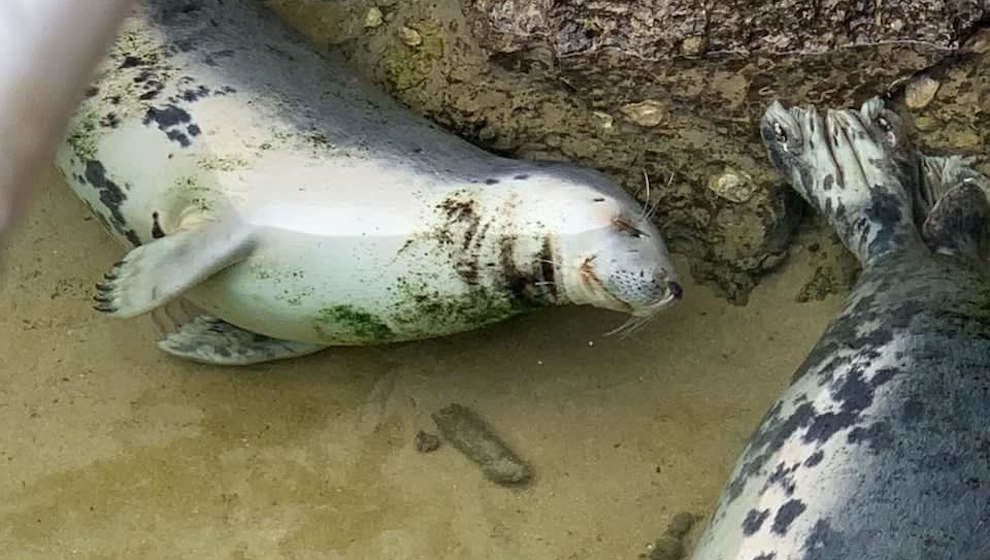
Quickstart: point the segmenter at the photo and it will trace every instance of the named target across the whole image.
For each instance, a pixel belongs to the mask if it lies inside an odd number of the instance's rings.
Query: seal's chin
[[[681,298],[681,293],[678,286],[677,292],[673,289],[669,290],[665,296],[651,303],[644,305],[643,304],[629,305],[630,311],[630,315],[634,317],[645,318],[650,318],[662,310],[671,306]]]
[[[662,296],[647,303],[627,303],[630,309],[629,313],[634,317],[647,318],[652,317],[660,311],[672,305],[682,298],[683,294],[683,290],[677,282],[673,281],[668,281],[666,290]]]
[[[614,329],[606,333],[607,336],[618,334],[629,335],[646,325],[662,310],[672,305],[681,298],[682,292],[679,285],[671,281],[671,286],[662,297],[645,304],[641,302],[633,303],[624,302],[625,310],[629,315],[626,321]],[[619,301],[617,297],[613,295],[612,297]]]
[[[638,301],[625,298],[620,294],[613,293],[602,287],[601,292],[611,305],[602,305],[611,309],[629,314],[631,320],[648,320],[661,311],[671,306],[682,298],[683,290],[677,282],[670,281],[661,295],[648,301]]]

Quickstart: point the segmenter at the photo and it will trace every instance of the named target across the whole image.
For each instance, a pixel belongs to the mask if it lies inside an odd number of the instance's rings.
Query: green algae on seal
[[[359,80],[335,55],[322,56],[257,2],[142,0],[100,68],[90,96],[83,100],[55,162],[73,190],[104,220],[112,234],[131,249],[98,286],[97,309],[123,319],[155,310],[182,296],[207,313],[179,326],[158,345],[173,355],[209,363],[239,365],[300,356],[334,345],[362,345],[414,340],[467,331],[534,309],[554,305],[591,305],[629,314],[631,326],[647,320],[682,296],[664,241],[640,204],[601,173],[569,164],[513,160],[493,155],[410,113],[387,95]]]
[[[372,314],[350,305],[339,305],[319,310],[313,328],[320,334],[329,339],[347,337],[357,342],[365,341],[372,342],[385,342],[393,338],[394,333],[387,325],[379,320]]]

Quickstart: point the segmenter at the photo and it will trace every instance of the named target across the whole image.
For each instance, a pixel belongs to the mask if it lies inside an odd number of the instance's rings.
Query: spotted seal
[[[218,364],[244,364],[303,355],[325,347],[415,340],[469,330],[537,307],[584,303],[630,314],[632,321],[646,320],[682,294],[661,235],[637,201],[601,173],[571,164],[523,161],[495,156],[417,116],[351,72],[336,54],[321,54],[265,8],[260,0],[224,1],[144,0],[126,22],[73,120],[57,157],[57,167],[76,193],[130,251],[97,287],[97,309],[116,317],[135,317],[182,296],[206,312],[160,342],[161,348],[177,356]]]
[[[935,176],[940,185],[922,185],[928,167],[911,147],[898,116],[874,98],[857,110],[828,110],[823,116],[813,108],[785,108],[775,101],[761,118],[760,131],[772,162],[807,201],[828,220],[864,268],[842,310],[796,372],[791,383],[765,415],[738,460],[694,555],[694,560],[860,560],[990,558],[990,296],[990,289],[984,257],[990,212],[975,175],[955,158],[942,161]],[[928,212],[915,212],[922,192],[944,192]]]

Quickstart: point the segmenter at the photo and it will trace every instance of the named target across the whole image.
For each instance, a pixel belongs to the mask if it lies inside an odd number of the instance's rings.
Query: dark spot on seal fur
[[[508,235],[500,238],[498,242],[500,263],[503,283],[517,300],[528,304],[539,305],[549,301],[553,301],[556,296],[556,286],[552,283],[553,277],[553,271],[549,272],[549,279],[543,261],[553,261],[552,246],[550,239],[545,238],[540,253],[538,254],[531,270],[522,270],[516,265],[514,252],[517,241],[517,237],[513,235]]]
[[[133,67],[141,66],[144,62],[141,58],[131,55],[127,55],[119,66],[120,69],[132,68]]]
[[[752,449],[764,449],[764,451],[743,464],[738,475],[730,482],[727,488],[727,496],[729,501],[735,500],[742,492],[748,479],[760,471],[767,460],[800,428],[807,425],[814,416],[816,411],[810,403],[803,403],[792,411],[786,419],[780,421],[780,413],[783,403],[778,402],[766,414],[760,424],[761,428],[754,436],[750,443]]]
[[[817,450],[804,461],[804,467],[812,467],[817,465],[823,460],[824,456],[824,452],[821,450]]]
[[[451,246],[457,272],[468,285],[476,285],[479,279],[478,252],[481,240],[475,238],[479,228],[480,220],[475,208],[475,201],[469,197],[464,197],[462,193],[449,196],[439,203],[437,207],[444,215],[444,225],[438,231],[441,243]],[[459,242],[454,241],[459,238]]]
[[[872,224],[877,224],[881,227],[867,249],[869,254],[873,255],[892,248],[899,244],[894,243],[895,232],[899,231],[898,226],[903,216],[902,210],[903,202],[881,187],[877,186],[872,194],[872,200],[870,206],[865,209],[866,216]]]
[[[172,130],[166,132],[166,137],[170,140],[178,142],[180,146],[184,148],[190,146],[191,143],[187,135],[181,132]]]
[[[802,545],[801,550],[804,554],[802,560],[828,560],[847,557],[844,537],[840,533],[832,529],[828,519],[821,519],[816,522],[811,532]]]
[[[107,177],[105,168],[101,162],[96,160],[88,160],[85,165],[84,175],[86,182],[98,191],[100,201],[110,213],[110,224],[116,232],[124,236],[136,247],[142,244],[133,229],[129,229],[120,208],[127,197],[121,188]]]
[[[484,181],[486,185],[493,185],[499,183],[499,180],[494,178],[489,178]]]
[[[100,121],[100,125],[104,127],[115,128],[120,124],[120,120],[118,116],[113,112],[108,112]]]
[[[912,308],[901,310],[897,313],[895,319],[868,332],[860,334],[860,325],[876,321],[877,314],[874,308],[875,296],[871,294],[859,299],[853,307],[835,319],[818,343],[792,377],[792,383],[798,380],[810,371],[831,371],[849,363],[851,358],[840,354],[839,350],[857,348],[857,354],[864,355],[890,342],[893,338],[893,329],[905,328],[915,312],[919,310],[916,302],[906,301],[904,305]]]
[[[131,80],[135,83],[143,83],[149,80],[154,77],[155,77],[155,73],[146,69],[142,71]]]
[[[773,485],[779,485],[786,495],[793,495],[795,488],[793,474],[802,464],[796,463],[790,467],[787,467],[785,462],[780,462],[777,466],[775,471],[769,477],[760,492],[761,496]]]
[[[93,97],[99,93],[99,88],[96,86],[91,86],[86,89],[85,93],[85,97],[89,98]]]
[[[755,509],[750,509],[742,523],[743,534],[746,536],[751,536],[759,531],[763,523],[770,516],[770,510],[766,509],[759,511]]]
[[[753,560],[775,560],[776,558],[776,553],[771,552],[769,553],[762,553],[752,559]]]
[[[870,384],[874,387],[878,387],[884,384],[892,378],[892,377],[900,372],[899,368],[891,367],[885,367],[876,371],[870,381]]]
[[[540,253],[536,256],[539,260],[541,271],[542,281],[545,285],[550,293],[551,297],[556,298],[557,294],[557,288],[555,280],[555,268],[551,242],[549,237],[544,237]]]
[[[593,199],[593,202],[604,202],[605,200],[605,198],[598,197]]]
[[[516,180],[524,180],[530,177],[529,176],[528,174],[519,174],[512,177]]]
[[[153,239],[158,239],[166,236],[162,229],[159,222],[159,216],[158,212],[153,212],[152,215],[153,225],[152,223],[151,235]]]
[[[198,136],[201,132],[201,130],[198,125],[194,124],[190,124],[187,128],[187,132],[188,132],[190,136]]]
[[[168,128],[191,122],[191,117],[188,112],[174,105],[170,104],[162,108],[150,107],[146,113],[143,124],[148,125],[153,122],[157,124],[158,128],[164,131]]]
[[[853,444],[859,444],[864,443],[868,445],[870,450],[874,452],[892,447],[894,440],[894,436],[890,426],[886,421],[873,422],[869,427],[857,426],[849,434],[847,438],[848,443]]]
[[[512,235],[499,238],[499,252],[500,262],[506,285],[517,299],[525,301],[529,298],[526,290],[527,284],[527,278],[520,272],[516,266],[514,258],[514,247],[518,237]]]
[[[771,527],[771,531],[779,535],[785,535],[793,521],[804,512],[807,508],[805,504],[799,500],[795,499],[791,499],[782,505],[778,510]]]
[[[166,136],[169,140],[177,142],[182,147],[187,147],[192,144],[188,136],[176,128],[183,125],[196,126],[195,130],[199,131],[198,126],[191,122],[191,117],[189,113],[175,105],[169,104],[162,108],[150,107],[146,113],[143,124],[148,125],[155,123],[159,129],[165,132]]]
[[[196,89],[188,89],[182,92],[181,97],[184,101],[191,103],[210,95],[210,90],[205,86],[201,85]]]
[[[864,381],[862,369],[858,366],[853,366],[846,374],[839,389],[832,394],[833,399],[840,405],[837,413],[831,411],[814,416],[802,439],[805,443],[816,442],[823,443],[827,441],[837,432],[847,428],[854,427],[859,420],[861,412],[873,403],[876,388],[891,379],[893,375],[879,376],[877,385]]]

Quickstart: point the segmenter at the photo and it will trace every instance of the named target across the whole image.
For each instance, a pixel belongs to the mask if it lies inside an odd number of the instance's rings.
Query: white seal
[[[414,340],[469,330],[541,306],[584,303],[627,313],[644,321],[682,295],[660,233],[634,199],[599,172],[565,164],[513,160],[492,155],[414,115],[379,90],[362,82],[334,58],[320,55],[258,2],[146,0],[127,21],[72,122],[56,164],[71,186],[117,238],[133,247],[98,286],[97,308],[116,317],[134,317],[182,296],[210,314],[191,321],[159,343],[172,354],[210,363],[244,364],[303,355],[325,347]]]

